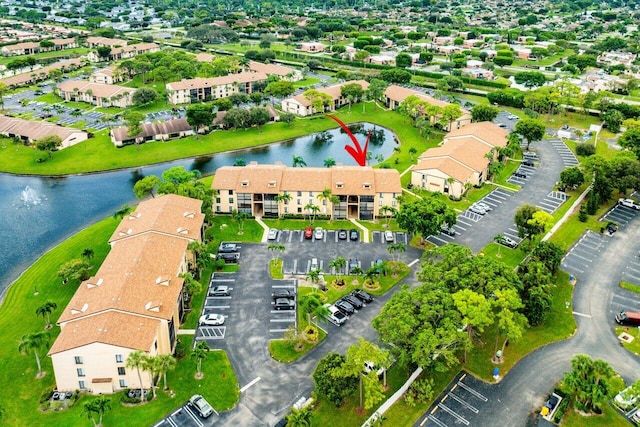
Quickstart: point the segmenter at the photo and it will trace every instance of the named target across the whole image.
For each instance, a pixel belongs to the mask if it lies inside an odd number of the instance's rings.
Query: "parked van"
[[[640,326],[640,313],[625,311],[627,312],[621,312],[615,316],[616,322],[621,325],[636,326]]]

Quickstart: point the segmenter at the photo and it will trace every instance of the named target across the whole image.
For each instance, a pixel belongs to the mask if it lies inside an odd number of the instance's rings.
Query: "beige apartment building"
[[[100,107],[116,107],[125,108],[132,105],[132,98],[136,89],[117,85],[98,83],[82,80],[68,80],[59,84],[57,88],[59,96],[66,101],[76,101],[85,102]]]
[[[320,215],[330,215],[337,219],[350,219],[369,220],[380,215],[380,209],[384,206],[398,207],[397,197],[401,195],[402,189],[398,171],[393,169],[375,169],[368,167],[338,165],[331,168],[306,167],[300,168],[288,167],[280,163],[259,165],[255,161],[244,167],[231,166],[218,168],[211,187],[218,192],[214,204],[214,211],[221,213],[229,213],[236,210],[258,217],[275,217],[287,214],[310,215],[309,205],[318,205]],[[319,195],[327,190],[337,199],[333,202]]]
[[[260,72],[242,72],[235,74],[230,74],[225,76],[210,78],[199,78],[182,80],[178,82],[166,83],[169,104],[181,104],[194,103],[200,101],[209,101],[215,99],[224,98],[236,93],[241,93],[249,95],[253,92],[253,84],[267,80],[267,75]]]
[[[364,80],[354,80],[323,88],[317,89],[317,91],[328,95],[331,99],[327,106],[326,104],[324,113],[334,111],[348,104],[349,100],[342,96],[341,91],[342,86],[350,84],[359,84],[365,92],[369,87],[369,83]],[[282,100],[281,105],[283,111],[288,112],[303,117],[318,113],[312,104],[311,100],[307,98],[304,94],[299,94],[292,97],[288,98]],[[352,100],[354,103],[360,100]]]
[[[126,367],[126,360],[130,353],[139,350],[149,355],[172,354],[175,349],[177,333],[183,313],[183,279],[179,276],[193,266],[195,261],[187,246],[191,241],[201,241],[204,216],[201,212],[202,201],[176,195],[164,195],[140,203],[136,210],[124,218],[110,239],[111,250],[95,275],[81,284],[58,320],[61,331],[48,354],[52,360],[57,389],[61,391],[85,390],[94,394],[107,394],[128,388],[150,388],[152,379],[149,373],[143,372],[141,385],[137,372]]]

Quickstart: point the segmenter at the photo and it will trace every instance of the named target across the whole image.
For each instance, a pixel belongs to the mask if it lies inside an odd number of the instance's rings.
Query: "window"
[[[297,196],[301,196],[302,194],[302,192],[301,191],[297,191]]]
[[[309,194],[310,197],[313,197],[314,195],[312,191],[310,191]]]
[[[380,200],[379,202],[379,206],[383,206],[383,201]]]
[[[125,369],[124,367],[119,367],[117,368],[118,370],[118,375],[124,375],[126,374]]]
[[[216,212],[221,212],[222,210],[221,211],[221,206],[216,206]]]
[[[309,200],[308,204],[311,205],[315,204],[314,203],[314,199],[309,199]]]
[[[336,184],[336,188],[343,188],[343,183],[341,182],[337,182]]]
[[[156,349],[157,351],[158,345],[157,341],[156,340],[154,343],[154,349]]]
[[[83,364],[83,360],[82,356],[75,356],[74,359],[75,360],[75,364]]]
[[[79,381],[78,384],[80,389],[84,389],[86,388],[86,384],[85,381]]]
[[[231,195],[233,195],[233,190],[228,190],[228,194]]]
[[[219,197],[216,198],[216,203],[219,204],[221,203],[221,198]]]
[[[231,197],[229,199],[229,204],[233,204],[234,203],[234,199],[235,198]]]
[[[370,189],[371,186],[370,183],[363,183],[363,188],[366,189]]]
[[[394,198],[396,198],[396,193],[392,193],[392,198],[396,199]]]
[[[80,377],[84,377],[85,375],[84,369],[82,368],[77,368],[77,375]]]
[[[117,354],[115,355],[116,363],[122,363],[123,361],[123,355],[121,354]]]
[[[119,383],[120,388],[125,388],[127,387],[126,382],[126,380],[122,379],[121,380],[120,378]]]
[[[393,207],[397,206],[397,201],[395,200],[392,201],[392,205]]]
[[[379,197],[380,199],[384,198],[384,193],[379,193]]]
[[[297,204],[300,205],[302,204],[301,200],[299,197],[297,200]]]

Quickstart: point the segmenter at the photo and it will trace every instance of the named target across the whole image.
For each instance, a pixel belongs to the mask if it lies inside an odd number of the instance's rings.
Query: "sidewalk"
[[[268,235],[269,227],[262,221],[260,217],[255,217],[256,222],[261,226],[262,226],[264,230],[263,235],[261,241],[263,243],[268,241]]]

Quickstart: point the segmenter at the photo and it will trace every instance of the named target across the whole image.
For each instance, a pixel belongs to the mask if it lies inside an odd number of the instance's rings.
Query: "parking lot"
[[[230,317],[230,310],[233,299],[237,273],[214,273],[208,287],[205,291],[207,294],[202,315],[215,313],[225,315],[225,324],[218,326],[211,326],[203,325],[199,326],[196,335],[196,340],[220,340],[225,338],[227,328],[226,324],[233,320],[233,316]],[[213,287],[222,285],[229,287],[230,296],[211,296],[210,292]]]
[[[593,267],[597,264],[599,254],[607,243],[608,236],[588,230],[571,248],[563,258],[561,264],[562,270],[566,271],[571,274],[578,277],[587,270]]]
[[[544,199],[536,204],[537,207],[550,214],[553,214],[563,203],[567,201],[569,197],[566,193],[557,191],[551,191]]]
[[[296,314],[296,310],[276,310],[274,306],[270,311],[269,322],[270,322],[269,331],[271,338],[280,338],[290,325],[296,325],[297,319]],[[291,291],[293,294],[297,294],[296,290],[295,282],[290,280],[286,281],[271,281],[271,293],[279,289]],[[297,303],[297,295],[296,295],[294,299]],[[270,302],[273,303],[273,298],[270,298]]]
[[[185,403],[162,420],[154,425],[154,427],[202,427],[206,424],[210,424],[215,423],[215,419],[220,415],[214,410],[213,414],[206,419],[204,419],[187,403]]]
[[[555,148],[563,163],[565,168],[566,168],[578,165],[579,163],[575,155],[566,145],[562,140],[558,139],[552,139],[544,142],[546,142],[551,144]]]
[[[531,179],[532,175],[536,172],[536,168],[533,166],[528,166],[523,163],[517,169],[506,181],[510,183],[522,187]]]
[[[620,228],[624,228],[627,224],[637,216],[639,211],[634,210],[630,208],[616,204],[599,220],[606,224],[610,221],[617,223]]]
[[[489,384],[477,379],[468,373],[461,371],[445,390],[438,397],[429,409],[413,426],[418,427],[428,426],[441,427],[465,425],[465,426],[474,425],[474,419],[482,410],[487,410],[490,405],[489,397],[491,393]]]

